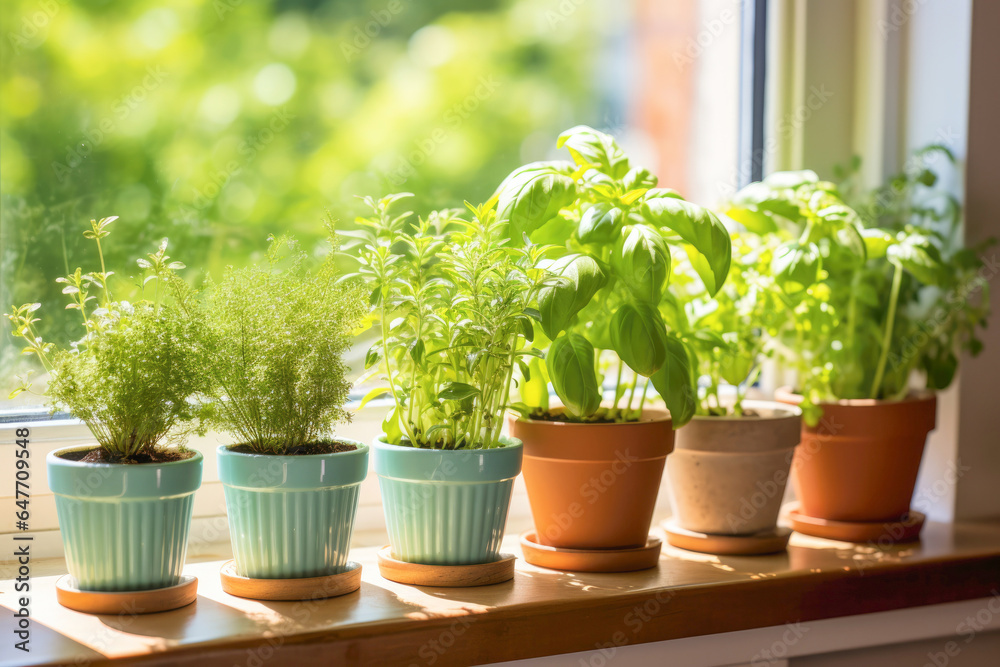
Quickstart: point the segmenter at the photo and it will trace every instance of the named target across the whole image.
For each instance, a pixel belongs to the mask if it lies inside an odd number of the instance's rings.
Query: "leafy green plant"
[[[191,398],[208,388],[199,346],[204,332],[199,321],[191,316],[195,307],[193,290],[175,273],[185,265],[166,256],[167,240],[162,241],[157,252],[137,261],[146,274],[140,279],[142,299],[134,303],[113,300],[109,279],[114,274],[106,269],[101,241],[110,234],[109,227],[118,217],[90,221],[92,227],[83,234],[95,242],[102,270],[84,274],[79,267],[72,275],[57,279],[71,301],[66,308],[78,311],[85,335],[65,349],[37,335],[35,314],[41,305],[36,303],[13,308],[7,316],[13,326],[13,333],[26,341],[23,353],[37,356],[50,377],[45,391],[53,410],[64,409],[86,423],[108,460],[127,461],[154,454],[161,445],[183,442],[198,417],[198,407]],[[27,375],[12,396],[30,388]]]
[[[677,428],[693,417],[696,405],[696,350],[681,334],[685,329],[682,301],[669,289],[673,266],[688,264],[709,295],[717,294],[730,271],[731,249],[728,231],[711,211],[686,201],[674,190],[656,187],[657,177],[632,162],[611,136],[581,125],[558,136],[557,147],[567,148],[573,161],[536,162],[518,168],[498,187],[498,216],[511,240],[555,245],[559,251],[544,264],[559,279],[541,290],[537,317],[542,330],[533,343],[534,350],[546,350],[544,365],[532,362],[520,388],[522,414],[549,419],[548,380],[565,408],[564,417],[576,421],[625,421],[637,419],[651,383],[666,403]],[[615,376],[615,392],[612,407],[602,408],[603,372]]]
[[[316,270],[309,267],[306,254],[288,237],[270,238],[266,266],[252,265],[242,268],[228,267],[220,283],[209,283],[204,317],[210,333],[203,369],[212,378],[215,400],[210,404],[209,424],[236,437],[237,441],[257,453],[288,454],[308,445],[322,444],[338,423],[349,421],[350,415],[344,408],[351,386],[342,357],[351,345],[352,335],[365,316],[364,294],[358,286],[340,282],[332,252]],[[330,226],[332,244],[337,243]]]
[[[980,276],[982,247],[961,249],[957,244],[958,202],[936,189],[937,175],[926,162],[933,153],[952,158],[944,148],[935,145],[917,154],[907,170],[873,193],[856,194],[853,208],[835,183],[821,181],[812,171],[776,173],[738,192],[727,213],[760,237],[779,242],[769,267],[790,316],[775,336],[781,356],[797,370],[809,421],[818,418],[813,406],[822,401],[859,398],[900,399],[908,393],[913,370],[923,371],[929,389],[943,389],[949,385],[957,367],[957,351],[961,346],[975,355],[983,346],[974,333],[986,322],[988,297],[986,283]]]
[[[380,372],[388,384],[370,391],[361,404],[389,392],[395,405],[382,426],[389,443],[431,448],[472,449],[501,447],[500,432],[516,365],[530,375],[525,358],[539,353],[524,346],[535,335],[530,315],[548,274],[539,266],[546,249],[538,246],[511,247],[503,236],[504,225],[496,218],[496,198],[479,207],[467,204],[471,218],[466,221],[456,209],[435,212],[414,222],[411,211],[396,215],[390,210],[396,202],[413,195],[406,193],[364,200],[374,215],[357,220],[362,230],[342,233],[359,239],[354,249],[361,278],[372,287],[370,301],[380,337],[365,357],[370,376]]]

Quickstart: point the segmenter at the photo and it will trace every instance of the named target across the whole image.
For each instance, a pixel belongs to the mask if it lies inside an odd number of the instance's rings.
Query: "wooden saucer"
[[[57,601],[63,606],[76,611],[93,614],[122,615],[148,614],[176,609],[190,604],[197,599],[198,579],[190,575],[182,575],[180,583],[165,588],[135,591],[87,591],[79,589],[73,577],[65,574],[56,581]]]
[[[720,555],[759,555],[780,552],[785,550],[792,532],[789,528],[777,526],[774,530],[744,536],[710,534],[687,530],[681,527],[673,521],[665,521],[660,525],[666,534],[668,543],[675,547],[696,552]]]
[[[322,599],[344,595],[359,590],[361,583],[362,566],[355,562],[348,562],[345,572],[325,576],[283,579],[262,579],[250,578],[239,575],[234,560],[229,560],[222,565],[220,573],[223,590],[228,594],[244,598],[263,600],[281,601]]]
[[[489,563],[462,565],[429,565],[402,561],[392,557],[391,546],[387,545],[380,549],[377,554],[380,573],[383,578],[399,583],[411,585],[443,587],[471,587],[497,584],[511,580],[514,576],[515,555],[501,554],[499,560]]]
[[[812,536],[841,541],[871,543],[884,546],[917,540],[926,518],[924,514],[912,510],[899,520],[891,521],[856,522],[825,520],[802,514],[796,506],[788,512],[787,518],[795,531]]]
[[[644,546],[618,549],[576,549],[543,545],[538,543],[535,531],[528,531],[520,535],[520,544],[525,561],[533,565],[549,569],[582,572],[626,572],[652,568],[657,566],[662,545],[662,539],[650,533]]]

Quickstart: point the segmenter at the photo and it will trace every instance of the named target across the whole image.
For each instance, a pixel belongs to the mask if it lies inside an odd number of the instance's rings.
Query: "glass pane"
[[[732,0],[517,0],[279,0],[275,2],[168,0],[4,0],[0,129],[1,303],[41,302],[39,334],[64,344],[82,335],[78,311],[69,310],[56,278],[77,268],[95,271],[96,252],[81,233],[91,218],[120,215],[105,251],[118,295],[134,292],[135,261],[169,237],[172,256],[187,263],[186,276],[194,283],[226,266],[260,260],[269,233],[292,233],[307,246],[324,253],[321,220],[326,212],[344,221],[359,213],[356,195],[416,192],[421,210],[487,199],[505,174],[523,162],[556,157],[555,136],[581,122],[615,134],[637,161],[657,172],[662,183],[701,203],[712,204],[736,185],[739,2]],[[0,343],[4,396],[15,383],[13,375],[31,368],[31,359],[18,356],[20,345],[5,331]],[[42,400],[24,393],[4,408]]]

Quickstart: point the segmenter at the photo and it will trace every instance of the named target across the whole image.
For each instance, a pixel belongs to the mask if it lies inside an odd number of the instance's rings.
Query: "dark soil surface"
[[[529,418],[536,421],[545,421],[567,423],[592,424],[609,424],[622,423],[617,420],[603,415],[596,415],[583,419],[578,419],[572,418],[563,413],[551,413],[547,411],[537,410],[529,414]]]
[[[185,460],[194,456],[196,452],[171,449],[158,449],[151,452],[142,452],[125,459],[112,455],[100,448],[94,448],[89,450],[78,450],[59,455],[63,459],[88,463],[121,464],[154,464]]]
[[[247,444],[241,444],[230,447],[230,451],[238,453],[253,454],[286,456],[307,455],[326,454],[353,451],[357,449],[356,445],[335,441],[325,441],[327,442],[312,443],[305,445],[292,448],[285,452],[281,453],[257,451]]]

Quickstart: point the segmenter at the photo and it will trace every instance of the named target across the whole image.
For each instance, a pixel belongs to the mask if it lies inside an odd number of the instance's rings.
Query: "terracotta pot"
[[[725,416],[721,417],[697,416],[677,432],[675,450],[667,465],[674,521],[682,528],[690,531],[720,535],[749,535],[775,529],[794,451],[801,438],[801,411],[795,407],[767,401],[744,401],[744,407],[756,413],[753,417]]]
[[[617,424],[582,424],[509,418],[510,434],[524,443],[523,473],[539,543],[548,546],[574,548],[614,548],[639,547],[646,543],[666,458],[673,448],[674,438],[671,419],[665,410],[644,410],[643,421]]]
[[[936,398],[933,393],[923,392],[899,401],[884,401],[869,399],[846,400],[821,404],[823,414],[817,426],[811,427],[803,423],[802,442],[796,453],[792,468],[792,478],[800,503],[800,511],[809,517],[837,521],[897,521],[909,511],[921,459],[928,433],[935,428]],[[774,396],[780,402],[798,404],[803,398],[782,387]]]

